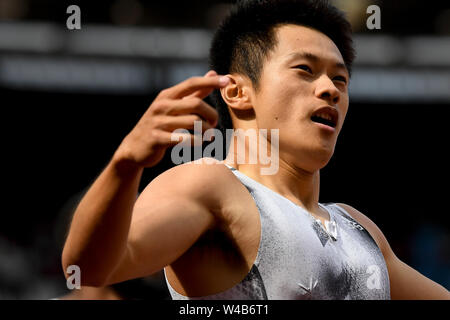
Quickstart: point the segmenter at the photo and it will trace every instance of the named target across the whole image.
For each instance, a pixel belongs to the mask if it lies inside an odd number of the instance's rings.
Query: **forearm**
[[[125,252],[133,208],[136,198],[143,169],[136,166],[126,165],[122,160],[115,156],[106,167],[90,188],[79,204],[74,214],[62,256],[62,264],[65,271],[69,265],[78,265],[81,270],[81,278],[82,284],[98,285],[105,281]]]
[[[167,148],[179,142],[173,140],[172,132],[176,129],[192,129],[196,120],[205,119],[205,127],[215,127],[218,119],[217,111],[202,100],[213,90],[224,87],[229,83],[229,78],[220,76],[213,72],[209,72],[203,77],[194,77],[161,92],[128,135],[124,139],[118,148],[113,158],[88,191],[76,209],[62,255],[62,264],[65,272],[68,265],[78,265],[81,270],[81,284],[99,286],[104,285],[121,262],[133,256],[131,250],[127,250],[127,246],[134,206],[143,169],[152,167],[161,161]],[[194,136],[186,133],[185,138],[192,140]]]

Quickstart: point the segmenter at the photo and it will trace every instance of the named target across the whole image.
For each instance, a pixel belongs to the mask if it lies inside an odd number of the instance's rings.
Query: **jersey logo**
[[[347,222],[348,226],[352,229],[357,229],[361,231],[364,231],[364,228],[359,224],[353,221],[349,220],[347,220]]]
[[[335,222],[333,221],[325,221],[325,227],[327,232],[331,238],[335,241],[337,240],[337,226]]]

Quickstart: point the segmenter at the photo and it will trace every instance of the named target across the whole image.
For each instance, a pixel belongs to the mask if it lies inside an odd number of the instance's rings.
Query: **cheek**
[[[255,110],[259,125],[276,126],[276,122],[283,122],[287,118],[288,118],[291,111],[289,95],[290,96],[289,90],[283,87],[282,83],[278,81],[272,81],[270,87],[266,87],[262,89],[256,100],[256,106],[257,106]]]
[[[349,107],[349,99],[348,94],[341,99],[341,103],[339,105],[340,112],[342,116],[342,122],[344,121],[348,111]]]
[[[304,105],[310,89],[306,83],[299,83],[299,80],[294,77],[290,74],[284,74],[281,76],[273,72],[270,81],[264,81],[256,98],[256,106],[255,111],[259,128],[281,128],[304,117]]]
[[[346,117],[348,110],[348,101],[347,104],[339,108],[340,110],[340,117],[338,127],[338,135],[341,132],[342,128],[344,125]]]
[[[307,110],[305,103],[308,101],[307,96],[306,88],[304,87],[289,85],[289,83],[285,83],[278,88],[276,99],[274,102],[273,109],[279,121],[287,122],[296,121],[304,117],[304,115]]]

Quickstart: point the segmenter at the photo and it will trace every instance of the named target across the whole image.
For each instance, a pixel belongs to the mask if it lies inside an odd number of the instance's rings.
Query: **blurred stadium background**
[[[122,139],[132,128],[159,91],[191,76],[204,74],[207,70],[207,55],[213,30],[230,8],[230,1],[207,0],[177,1],[107,0],[103,1],[0,0],[0,93],[2,118],[3,208],[0,226],[0,299],[49,299],[69,294],[59,261],[65,234],[74,207],[82,194],[103,168]],[[345,202],[365,213],[382,229],[397,255],[420,272],[450,289],[450,235],[447,206],[449,171],[447,154],[449,134],[447,120],[450,116],[450,5],[446,1],[399,0],[335,0],[336,4],[347,12],[354,29],[358,55],[350,88],[351,101],[349,113],[333,159],[322,173],[321,202]],[[114,287],[116,296],[131,299],[168,299],[161,273],[150,277]],[[66,29],[67,7],[75,3],[81,7],[81,30]],[[366,7],[376,3],[381,9],[381,30],[368,30]],[[171,167],[167,156],[154,173],[145,173],[141,186],[145,186],[157,173]]]

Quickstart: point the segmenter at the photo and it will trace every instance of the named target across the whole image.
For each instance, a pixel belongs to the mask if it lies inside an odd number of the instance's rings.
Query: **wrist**
[[[117,150],[113,156],[110,162],[110,165],[115,172],[119,175],[121,176],[126,175],[126,176],[130,175],[134,175],[140,173],[144,169],[133,160],[125,155],[119,150]]]

